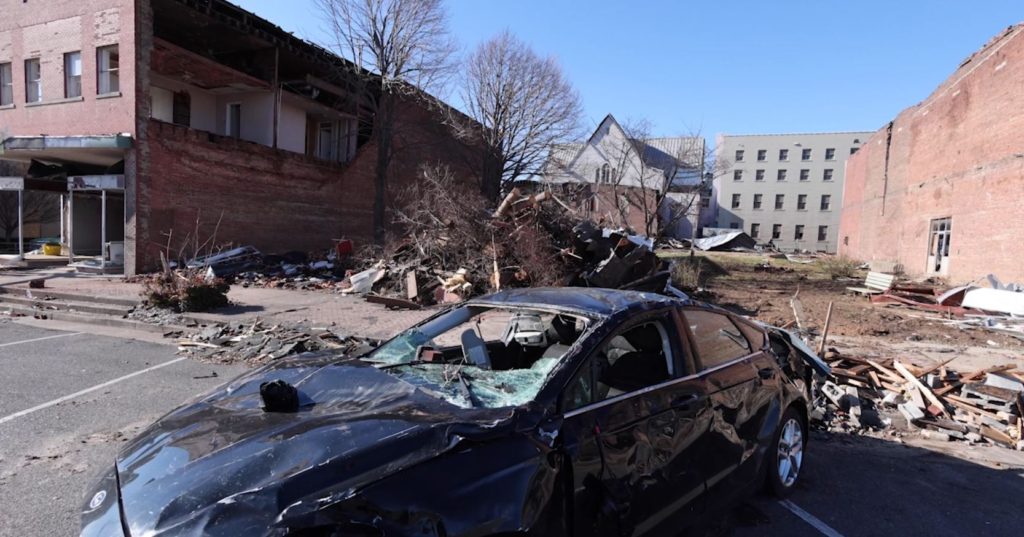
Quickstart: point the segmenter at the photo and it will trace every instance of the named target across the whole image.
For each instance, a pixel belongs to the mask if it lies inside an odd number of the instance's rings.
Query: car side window
[[[652,320],[631,327],[606,340],[599,350],[592,355],[569,384],[563,398],[563,409],[569,410],[638,390],[672,379],[674,370],[669,334],[661,320]]]
[[[749,342],[728,316],[718,313],[700,310],[685,310],[683,313],[691,332],[702,369],[708,369],[750,354],[751,350]]]

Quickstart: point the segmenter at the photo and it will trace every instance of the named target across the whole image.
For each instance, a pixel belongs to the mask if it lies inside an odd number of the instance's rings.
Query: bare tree
[[[577,135],[582,108],[579,96],[554,58],[538,56],[527,44],[506,31],[480,45],[468,58],[462,95],[468,114],[482,125],[485,151],[482,191],[492,200],[516,178],[539,170],[553,144]]]
[[[384,239],[387,183],[392,156],[397,99],[402,96],[421,95],[420,90],[436,90],[448,79],[454,67],[451,59],[456,47],[448,32],[446,15],[441,0],[316,0],[334,41],[331,45],[343,57],[352,61],[351,65],[338,75],[352,80],[360,93],[358,97],[368,104],[373,114],[372,137],[377,147],[374,193],[373,225],[375,242],[382,243]]]

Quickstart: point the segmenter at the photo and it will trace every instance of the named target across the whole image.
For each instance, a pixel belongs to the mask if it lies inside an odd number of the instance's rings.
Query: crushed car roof
[[[468,303],[504,306],[524,305],[537,306],[547,306],[553,308],[588,312],[607,316],[617,312],[644,305],[661,304],[686,304],[684,300],[654,293],[598,288],[570,287],[561,288],[520,288],[503,291],[472,300]]]

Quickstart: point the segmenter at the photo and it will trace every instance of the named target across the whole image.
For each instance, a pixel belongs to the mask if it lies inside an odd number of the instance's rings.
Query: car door
[[[702,466],[705,474],[709,506],[717,506],[728,502],[756,477],[759,458],[759,441],[765,426],[770,405],[778,390],[776,371],[763,351],[764,340],[754,341],[758,346],[752,345],[749,336],[756,336],[756,329],[744,324],[743,329],[726,313],[694,307],[682,310],[694,351],[698,375],[707,386],[711,409],[711,424],[705,438],[707,456]]]
[[[567,387],[561,403],[564,411],[563,442],[571,464],[572,497],[570,501],[573,535],[641,535],[678,518],[682,514],[695,514],[701,510],[704,489],[703,478],[693,453],[703,421],[709,423],[708,400],[699,383],[687,378],[683,349],[670,310],[656,315],[632,320],[603,340],[585,360]]]

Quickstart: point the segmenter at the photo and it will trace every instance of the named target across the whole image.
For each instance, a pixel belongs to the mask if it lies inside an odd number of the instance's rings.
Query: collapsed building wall
[[[848,162],[840,228],[840,254],[866,261],[896,261],[909,275],[941,275],[955,282],[967,282],[993,272],[1005,280],[1024,280],[1024,267],[1019,258],[1019,242],[1024,233],[1024,214],[1019,207],[1024,185],[1024,153],[1020,149],[1019,134],[1024,128],[1024,94],[1019,90],[1024,80],[1024,26],[1018,25],[1006,30],[969,58],[923,102],[900,113],[895,120],[879,129]]]
[[[158,267],[160,251],[167,247],[170,232],[172,251],[189,234],[195,235],[198,221],[200,243],[215,235],[217,244],[250,244],[266,252],[312,251],[331,247],[333,238],[349,238],[365,244],[371,241],[376,163],[376,144],[366,143],[349,163],[334,163],[296,153],[148,119],[135,153],[140,161],[137,212],[138,271]],[[399,109],[388,186],[388,206],[393,207],[405,187],[418,179],[424,165],[447,165],[459,181],[477,184],[480,151],[456,139],[427,109],[415,103],[404,103]]]

